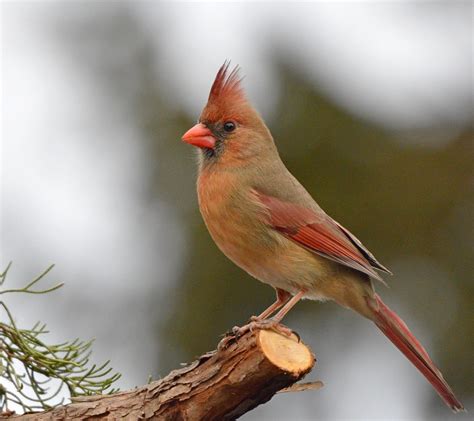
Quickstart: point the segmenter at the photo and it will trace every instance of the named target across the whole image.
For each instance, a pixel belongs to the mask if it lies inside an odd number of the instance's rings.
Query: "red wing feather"
[[[381,277],[375,272],[374,267],[388,272],[364,247],[359,240],[322,211],[318,213],[310,209],[297,205],[279,200],[279,199],[256,192],[258,198],[269,212],[268,221],[272,226],[276,230],[297,243],[313,252],[366,274],[371,277],[382,281]]]

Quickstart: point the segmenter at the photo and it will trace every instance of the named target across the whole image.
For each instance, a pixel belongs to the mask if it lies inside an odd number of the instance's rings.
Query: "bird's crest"
[[[241,86],[241,81],[242,79],[239,74],[239,65],[235,66],[229,73],[230,61],[225,61],[223,65],[220,68],[216,76],[210,91],[209,98],[210,102],[226,100],[227,99],[234,100],[245,99],[243,90]]]
[[[249,105],[245,96],[241,83],[242,79],[239,74],[239,67],[235,66],[232,71],[229,71],[230,61],[226,61],[220,68],[216,76],[210,91],[208,102],[201,115],[201,119],[213,122],[226,118],[233,119],[237,121],[242,121],[245,117],[245,113]]]

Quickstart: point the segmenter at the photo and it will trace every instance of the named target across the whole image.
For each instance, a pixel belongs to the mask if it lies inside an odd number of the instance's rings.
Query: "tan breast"
[[[273,286],[296,292],[305,284],[317,280],[315,274],[322,270],[320,260],[304,249],[270,228],[263,221],[262,214],[264,210],[252,195],[250,187],[246,189],[242,188],[240,182],[237,186],[235,173],[229,172],[207,173],[203,171],[198,180],[198,195],[200,208],[203,218],[212,237],[223,253],[237,265],[259,280]]]
[[[255,255],[258,242],[267,240],[263,224],[258,219],[259,208],[251,199],[242,188],[238,187],[235,179],[236,175],[229,172],[207,173],[203,172],[198,179],[198,195],[200,210],[207,227],[212,237],[222,251],[239,266],[247,267],[246,261],[251,259],[249,254]]]

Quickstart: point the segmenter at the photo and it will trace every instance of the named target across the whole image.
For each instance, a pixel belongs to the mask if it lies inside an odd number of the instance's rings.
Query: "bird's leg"
[[[262,326],[263,323],[270,324],[275,324],[270,320],[265,320],[270,316],[276,311],[281,308],[284,304],[288,302],[291,297],[290,293],[284,290],[279,288],[275,288],[276,294],[276,301],[272,304],[260,314],[257,316],[251,316],[248,322],[243,326],[234,326],[231,331],[226,333],[226,338],[230,335],[237,337],[241,336],[250,330],[258,326]],[[288,335],[292,334],[290,332]]]
[[[281,309],[272,319],[272,320],[279,324],[284,317],[294,306],[297,302],[301,300],[306,292],[305,290],[301,290],[301,291],[290,299]]]
[[[291,298],[291,294],[286,291],[276,287],[276,297],[277,297],[276,301],[265,310],[261,314],[257,316],[252,316],[249,321],[257,321],[266,319],[283,306]]]
[[[269,329],[274,330],[287,336],[291,336],[294,332],[292,330],[280,324],[280,323],[283,318],[296,303],[303,297],[306,292],[305,290],[301,290],[300,292],[287,301],[285,305],[281,309],[273,318],[269,319],[260,319],[254,320],[247,324],[241,327],[235,327],[232,329],[233,335],[237,337],[241,336],[250,330],[251,331],[254,329]],[[276,305],[276,302],[266,310],[263,312],[266,313],[272,307]]]

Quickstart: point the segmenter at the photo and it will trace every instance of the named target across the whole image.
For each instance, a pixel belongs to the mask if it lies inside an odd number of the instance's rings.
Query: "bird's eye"
[[[235,130],[236,126],[236,124],[235,123],[231,121],[228,121],[224,123],[223,127],[226,132],[231,132]]]

